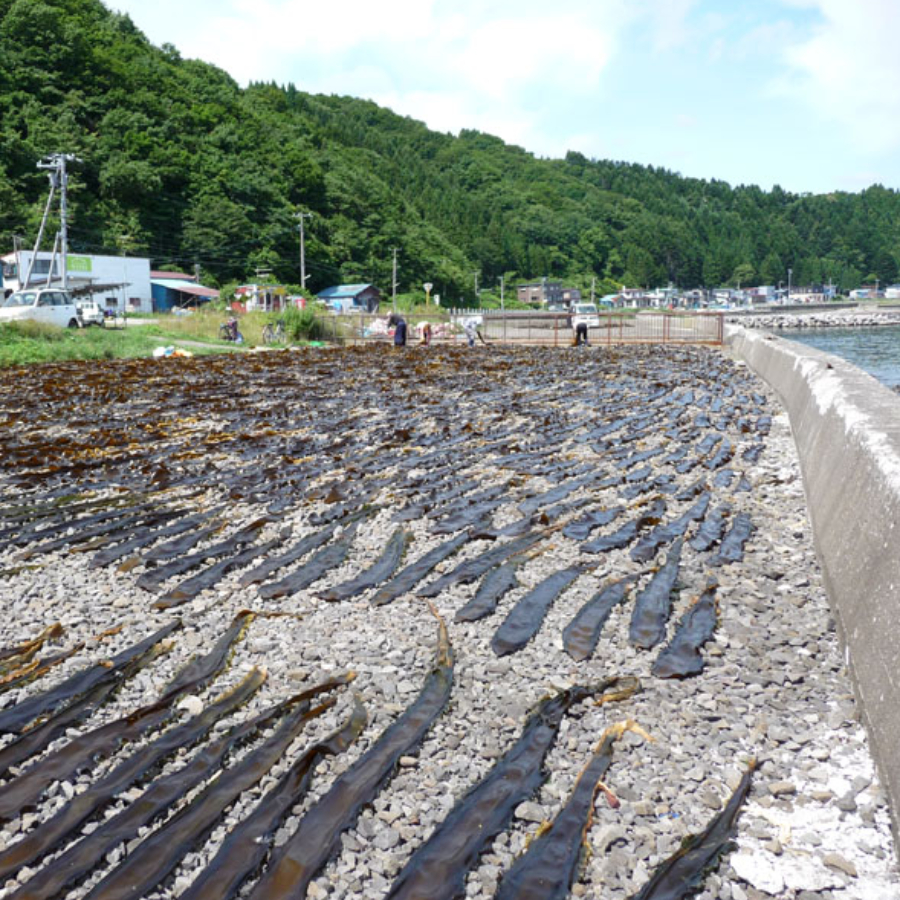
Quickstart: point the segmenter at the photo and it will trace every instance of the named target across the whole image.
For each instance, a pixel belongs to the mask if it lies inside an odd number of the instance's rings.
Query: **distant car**
[[[572,308],[571,326],[574,330],[579,324],[583,324],[590,328],[600,328],[600,323],[599,310],[595,304],[591,303],[578,303]]]
[[[32,320],[62,327],[76,328],[82,327],[77,306],[67,291],[55,288],[39,288],[16,291],[7,298],[0,309],[0,322]]]
[[[95,301],[89,299],[87,300],[79,300],[76,304],[81,322],[83,326],[102,326],[104,322],[104,309]]]

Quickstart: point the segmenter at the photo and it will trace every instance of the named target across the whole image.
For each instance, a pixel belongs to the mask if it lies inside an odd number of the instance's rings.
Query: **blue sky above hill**
[[[856,191],[875,182],[900,189],[900,55],[895,50],[900,21],[899,0],[555,0],[383,0],[333,0],[329,3],[291,0],[105,0],[111,8],[127,13],[155,44],[172,43],[186,57],[203,59],[227,70],[242,86],[251,81],[291,82],[304,91],[367,98],[440,131],[482,130],[546,158],[576,150],[589,157],[616,159],[663,167],[690,176],[801,192]]]

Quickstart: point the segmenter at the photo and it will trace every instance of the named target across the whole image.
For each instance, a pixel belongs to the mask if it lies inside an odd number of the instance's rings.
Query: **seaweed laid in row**
[[[279,556],[265,561],[241,577],[239,583],[242,588],[265,581],[271,574],[297,561],[311,552],[318,549],[332,539],[337,529],[337,524],[331,524],[325,528],[304,537],[285,553]]]
[[[595,649],[604,625],[613,609],[624,601],[639,576],[631,575],[608,584],[583,605],[579,611],[563,631],[563,645],[565,650],[572,658],[580,661],[589,658]]]
[[[413,533],[398,528],[393,533],[379,558],[368,568],[352,579],[319,592],[320,600],[337,601],[349,599],[367,590],[378,586],[391,577],[397,570],[413,538]]]
[[[489,571],[472,599],[457,611],[454,617],[454,621],[461,622],[469,622],[476,621],[493,613],[502,597],[511,590],[519,586],[516,571],[524,560],[520,558],[515,558]]]
[[[637,594],[629,628],[629,640],[631,644],[643,649],[649,649],[657,644],[665,637],[666,627],[671,611],[672,595],[677,589],[682,544],[682,540],[678,538],[669,551],[665,564],[656,572],[646,587]]]
[[[576,878],[586,845],[586,834],[592,823],[595,798],[612,760],[613,745],[627,729],[647,739],[648,735],[634,721],[629,720],[606,729],[589,762],[583,769],[567,802],[547,829],[540,832],[503,876],[495,896],[495,900],[566,900]]]
[[[462,797],[432,834],[411,856],[393,884],[386,900],[410,900],[427,897],[431,900],[451,900],[465,896],[465,878],[487,846],[508,824],[517,805],[533,796],[544,779],[543,767],[545,759],[555,742],[563,717],[574,704],[608,691],[616,699],[624,699],[639,689],[639,683],[634,678],[612,678],[593,686],[574,686],[541,702],[526,722],[519,738],[485,777]],[[259,900],[268,895],[260,893]]]
[[[749,516],[745,513],[738,513],[734,518],[731,527],[723,538],[718,551],[707,562],[712,566],[718,566],[742,561],[744,552],[744,547],[755,529]]]
[[[406,567],[390,581],[379,589],[371,599],[372,604],[378,606],[390,603],[409,592],[441,562],[455,553],[470,540],[470,535],[464,532],[444,542],[422,556]]]
[[[643,536],[632,549],[630,553],[632,559],[639,562],[645,562],[650,560],[656,555],[658,548],[682,537],[693,522],[702,520],[705,516],[709,505],[711,496],[709,492],[704,492],[692,507],[676,519],[664,525],[657,526],[653,531]]]
[[[634,519],[626,523],[610,535],[603,535],[580,546],[583,552],[594,554],[622,548],[633,542],[642,531],[659,523],[666,510],[666,501],[658,497],[653,502],[650,507]]]
[[[731,508],[729,504],[722,504],[703,520],[696,533],[688,542],[693,549],[699,552],[705,551],[721,540],[727,521],[731,514]]]
[[[391,724],[365,754],[339,776],[331,787],[301,819],[297,829],[284,845],[274,851],[265,872],[249,896],[251,900],[284,900],[305,895],[307,887],[338,847],[341,833],[353,825],[363,807],[372,801],[382,786],[393,773],[401,756],[408,753],[420,743],[449,700],[453,679],[454,657],[445,625],[439,618],[439,640],[434,664],[417,698],[397,720]]]
[[[683,678],[698,674],[704,669],[704,661],[699,650],[713,635],[718,619],[716,596],[718,582],[712,576],[708,581],[705,589],[682,617],[671,641],[660,653],[653,665],[651,671],[653,675],[663,678]]]

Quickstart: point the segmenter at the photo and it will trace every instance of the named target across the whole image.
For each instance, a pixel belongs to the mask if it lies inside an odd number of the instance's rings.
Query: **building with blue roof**
[[[373,284],[350,284],[330,287],[318,293],[318,299],[326,303],[328,307],[340,312],[356,311],[373,313],[378,311],[379,304],[382,298],[379,290]]]

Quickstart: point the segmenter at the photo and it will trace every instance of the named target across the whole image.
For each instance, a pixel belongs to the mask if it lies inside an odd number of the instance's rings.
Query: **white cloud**
[[[779,83],[781,92],[805,103],[824,119],[846,130],[859,142],[861,150],[877,153],[900,149],[900,56],[896,51],[897,36],[900,32],[900,5],[891,0],[790,0],[791,5],[815,6],[823,20],[810,37],[796,45],[785,49],[785,61],[796,76],[789,81]]]

